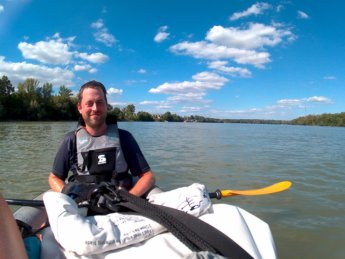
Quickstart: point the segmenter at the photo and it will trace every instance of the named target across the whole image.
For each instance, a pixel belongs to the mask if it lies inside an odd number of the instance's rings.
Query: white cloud
[[[323,96],[315,96],[311,97],[305,99],[307,100],[305,101],[310,102],[324,103],[327,104],[332,103],[331,99],[328,98]]]
[[[334,76],[324,76],[323,79],[326,80],[335,80],[338,79]]]
[[[113,94],[117,95],[121,95],[123,92],[123,90],[121,89],[111,88],[107,90],[107,92],[109,95],[113,95]]]
[[[82,59],[86,60],[92,63],[103,63],[107,61],[108,60],[108,56],[102,53],[98,52],[96,53],[89,54],[85,53],[78,53],[77,56],[78,56]]]
[[[309,15],[302,11],[297,11],[297,14],[298,18],[303,19],[309,19],[310,18]]]
[[[245,119],[243,118],[252,119],[277,119],[277,118],[290,120],[297,117],[301,113],[297,110],[305,110],[307,105],[311,103],[328,104],[333,103],[329,98],[321,96],[315,96],[313,97],[304,98],[298,99],[282,99],[277,101],[276,104],[260,108],[251,108],[239,110],[224,110],[208,109],[208,115],[211,116],[226,118],[232,118]]]
[[[153,106],[155,109],[160,110],[165,110],[169,109],[173,107],[169,101],[148,101],[147,100],[140,102],[139,105],[149,106]],[[161,113],[161,111],[158,112]]]
[[[96,68],[92,68],[91,65],[87,64],[78,64],[74,65],[74,71],[87,71],[91,74],[93,74],[97,72],[97,69]]]
[[[107,27],[106,28],[102,19],[100,19],[91,24],[91,28],[96,29],[96,32],[93,34],[95,38],[95,40],[104,44],[109,47],[110,47],[115,44],[117,40],[116,40],[115,36],[110,33]]]
[[[0,5],[0,13],[4,12],[4,6],[2,5]]]
[[[254,50],[241,49],[237,48],[233,48],[203,41],[197,42],[185,42],[179,43],[170,47],[170,50],[175,53],[181,55],[187,55],[195,57],[193,58],[214,60],[227,59],[232,59],[236,62],[240,64],[249,64],[258,67],[263,67],[265,63],[270,62],[270,54],[266,52],[258,52]]]
[[[148,92],[155,94],[161,93],[166,94],[180,94],[200,92],[204,92],[208,90],[217,90],[221,88],[225,83],[229,81],[229,80],[225,78],[214,73],[206,72],[202,72],[191,77],[195,80],[193,81],[187,81],[172,83],[164,83],[155,88],[151,88]]]
[[[180,111],[180,112],[185,113],[195,113],[201,111],[205,109],[205,107],[201,106],[203,107],[197,106],[183,106]]]
[[[168,26],[163,26],[161,27],[160,27],[157,34],[155,35],[154,40],[155,42],[160,43],[167,39],[168,39],[168,38],[170,34],[171,33],[166,32],[168,28]]]
[[[95,68],[91,68],[88,72],[91,74],[93,74],[97,73],[98,70]]]
[[[86,71],[92,68],[91,67],[89,64],[84,64],[80,65],[78,64],[74,66],[74,70],[77,71]]]
[[[102,19],[101,19],[97,20],[98,21],[92,23],[91,26],[91,28],[97,29],[101,29],[103,26],[104,28],[104,24]]]
[[[145,74],[146,72],[146,70],[141,68],[141,70],[140,68],[137,72],[140,74]]]
[[[251,77],[252,74],[251,73],[247,68],[234,67],[230,66],[225,66],[229,63],[226,61],[215,61],[207,63],[209,68],[210,68],[232,76],[247,77]]]
[[[323,96],[315,96],[311,97],[298,99],[282,99],[277,101],[277,105],[282,106],[303,106],[304,108],[305,103],[322,103],[327,104],[332,103],[331,99],[328,98]]]
[[[249,23],[246,29],[233,27],[213,26],[207,33],[205,41],[191,42],[185,41],[174,45],[169,48],[175,54],[191,56],[198,59],[219,60],[232,60],[239,64],[252,65],[259,68],[264,68],[265,64],[271,61],[270,58],[270,54],[263,49],[266,47],[273,47],[281,43],[285,40],[289,41],[293,41],[296,37],[288,28],[284,28],[283,24],[275,23],[271,25],[266,25],[258,23]]]
[[[242,12],[237,12],[233,14],[230,18],[231,21],[237,20],[241,18],[253,15],[257,15],[261,14],[266,10],[271,8],[271,5],[267,3],[257,3],[255,4],[254,4],[246,10]]]
[[[88,54],[89,53],[80,53],[76,51],[70,50],[74,47],[73,44],[75,37],[69,37],[63,40],[60,36],[59,33],[55,33],[52,37],[47,39],[47,41],[40,41],[33,44],[25,42],[20,42],[17,47],[21,50],[22,54],[25,59],[30,59],[38,61],[45,64],[62,65],[70,64],[75,62],[74,58],[80,58],[89,62],[94,63],[103,63],[108,60],[108,56],[100,52]],[[75,71],[80,71],[84,69],[76,64]],[[94,72],[98,70],[92,69],[91,72]]]
[[[73,53],[69,51],[68,45],[64,43],[57,40],[50,40],[48,41],[40,41],[34,44],[23,42],[19,42],[18,47],[22,53],[24,58],[36,60],[43,63],[50,64],[68,64],[72,61]]]
[[[262,48],[266,46],[272,47],[282,42],[283,39],[287,37],[291,37],[292,33],[287,29],[279,29],[277,24],[277,27],[272,26],[268,26],[263,24],[257,23],[249,23],[248,29],[240,29],[232,27],[225,28],[221,26],[215,26],[209,30],[207,34],[206,39],[216,44],[221,46],[225,46],[230,48],[249,49],[253,49]]]
[[[302,99],[282,99],[277,101],[277,104],[281,106],[295,106],[300,105],[305,101]]]
[[[45,82],[51,83],[55,86],[63,85],[68,86],[72,86],[73,84],[74,73],[68,70],[57,67],[51,68],[50,67],[37,65],[24,62],[6,62],[4,57],[0,55],[0,74],[1,76],[5,75],[9,77],[13,85],[17,85],[19,82],[23,82],[28,78],[34,78],[43,83],[47,83]]]

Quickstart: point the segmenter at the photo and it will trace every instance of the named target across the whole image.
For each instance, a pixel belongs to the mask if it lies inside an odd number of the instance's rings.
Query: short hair
[[[84,89],[88,88],[101,89],[104,94],[105,100],[107,104],[107,92],[105,86],[100,82],[94,80],[90,80],[92,81],[87,82],[81,86],[79,91],[78,98],[78,102],[81,103],[82,97],[82,96]]]

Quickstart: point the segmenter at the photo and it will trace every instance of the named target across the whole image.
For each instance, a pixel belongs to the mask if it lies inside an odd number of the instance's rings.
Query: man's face
[[[102,126],[105,122],[106,117],[107,113],[107,105],[104,94],[101,89],[89,88],[85,88],[82,93],[82,97],[80,102],[77,107],[85,122],[86,126],[96,129]]]

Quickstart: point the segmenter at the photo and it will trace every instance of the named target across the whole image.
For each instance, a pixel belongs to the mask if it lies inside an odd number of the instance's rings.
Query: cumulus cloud
[[[146,70],[141,68],[141,70],[140,68],[137,72],[140,74],[145,74],[146,72]]]
[[[196,42],[191,42],[185,41],[174,45],[170,47],[170,51],[179,55],[188,55],[198,59],[219,60],[232,60],[239,64],[252,65],[259,68],[264,68],[266,63],[271,62],[270,55],[265,49],[265,47],[273,47],[281,43],[286,39],[288,41],[292,41],[295,39],[295,35],[289,29],[278,23],[270,25],[266,25],[258,23],[249,23],[247,28],[243,28],[216,26],[212,27],[207,33],[205,40]]]
[[[97,72],[97,69],[90,66],[92,65],[89,64],[78,64],[74,65],[74,71],[86,71],[90,73],[91,74],[93,74]]]
[[[80,58],[89,62],[94,63],[103,63],[108,60],[108,56],[100,52],[88,54],[89,53],[81,53],[72,50],[75,37],[71,37],[64,39],[61,38],[57,32],[52,38],[49,38],[45,41],[41,41],[34,43],[20,42],[17,47],[21,50],[22,54],[25,59],[30,59],[38,61],[45,64],[61,65],[65,65],[75,62],[74,58]]]
[[[246,10],[242,12],[237,12],[230,16],[230,20],[232,21],[237,20],[241,18],[246,17],[253,15],[259,15],[263,13],[266,10],[271,8],[271,5],[267,3],[258,3],[254,4]]]
[[[168,26],[163,26],[161,27],[160,27],[157,34],[155,35],[154,40],[155,42],[160,43],[167,39],[168,39],[168,38],[170,34],[171,33],[166,32],[168,28]]]
[[[72,81],[74,77],[74,73],[68,70],[57,67],[52,68],[45,66],[27,63],[28,62],[6,62],[4,57],[0,56],[0,76],[6,75],[10,77],[13,84],[16,85],[20,82],[22,82],[28,78],[34,78],[41,82],[46,82],[51,83],[54,85],[60,85],[71,86],[73,85]]]
[[[309,19],[309,15],[302,11],[297,11],[297,14],[298,18],[303,19]]]
[[[92,63],[103,63],[107,61],[108,60],[108,56],[102,53],[98,52],[96,53],[89,54],[85,53],[79,53],[77,54],[80,58],[88,61]]]
[[[107,90],[107,93],[110,95],[120,95],[124,92],[123,91],[122,89],[110,88]]]
[[[89,64],[82,64],[80,65],[78,64],[74,66],[74,70],[77,71],[86,71],[92,68],[91,67]]]
[[[289,30],[285,29],[280,29],[274,26],[257,23],[249,23],[248,29],[241,29],[233,27],[225,28],[221,26],[215,26],[209,30],[207,34],[206,39],[218,45],[225,46],[230,48],[249,49],[255,49],[262,48],[266,46],[272,47],[277,45],[282,42],[284,38],[293,36]]]
[[[0,4],[0,13],[4,12],[4,6]]]
[[[104,44],[109,47],[113,46],[116,42],[117,41],[115,37],[115,36],[110,33],[107,27],[105,27],[104,22],[102,19],[99,19],[91,24],[91,28],[96,29],[96,32],[92,35],[94,35],[95,40]]]
[[[195,92],[197,93],[192,93],[178,94],[167,98],[167,101],[173,103],[184,103],[188,102],[193,103],[200,103],[204,104],[213,102],[210,100],[205,100],[204,97],[207,94],[204,92]]]
[[[305,101],[310,102],[324,103],[327,104],[332,103],[331,99],[328,98],[323,96],[315,96],[311,97],[305,99],[307,100]]]
[[[251,77],[251,72],[246,68],[235,67],[231,66],[227,66],[228,62],[226,61],[211,61],[213,62],[208,62],[208,67],[211,69],[217,70],[218,71],[232,76],[245,77]]]
[[[328,98],[323,96],[315,96],[311,97],[298,99],[282,99],[277,101],[277,104],[283,106],[300,106],[305,104],[306,103],[322,103],[327,104],[332,103],[331,99]]]
[[[254,50],[242,49],[229,47],[222,45],[218,45],[213,43],[209,43],[205,41],[200,41],[198,42],[182,42],[177,44],[170,47],[170,51],[180,55],[188,55],[198,59],[220,60],[223,59],[233,59],[236,63],[243,64],[249,64],[258,67],[263,67],[265,63],[270,62],[270,54],[267,52],[258,52]]]
[[[56,40],[51,40],[47,41],[40,41],[32,44],[25,42],[19,42],[18,47],[21,51],[24,58],[36,60],[43,63],[50,64],[69,64],[73,56],[73,53],[69,51],[69,48],[67,44]]]
[[[294,114],[298,115],[298,109],[305,109],[308,103],[327,104],[332,103],[332,100],[326,97],[322,96],[315,96],[311,97],[296,99],[283,99],[279,100],[273,105],[269,105],[265,107],[259,108],[252,108],[237,110],[223,110],[209,109],[209,115],[219,116],[220,113],[224,117],[238,118],[241,119],[245,118],[252,119],[267,119],[271,118],[274,119],[278,118],[282,118],[293,119],[286,117],[290,117]]]
[[[194,81],[187,81],[172,83],[164,83],[155,88],[151,88],[149,91],[150,93],[159,94],[157,93],[170,94],[180,94],[200,92],[204,92],[208,90],[217,90],[221,88],[225,83],[230,81],[224,77],[218,75],[214,73],[208,72],[202,72],[197,74],[192,77]]]
[[[75,37],[61,38],[59,33],[55,33],[52,37],[49,37],[44,40],[33,43],[23,41],[18,44],[18,48],[22,52],[22,56],[26,59],[35,60],[41,64],[34,64],[27,62],[6,62],[4,57],[1,58],[2,66],[0,70],[15,82],[25,80],[26,78],[33,77],[43,82],[50,82],[54,84],[71,86],[74,75],[73,71],[77,72],[86,71],[91,74],[97,73],[97,69],[93,67],[90,63],[95,63],[97,64],[106,62],[108,60],[108,56],[100,52],[92,53],[79,52],[74,50],[76,47],[74,43]]]

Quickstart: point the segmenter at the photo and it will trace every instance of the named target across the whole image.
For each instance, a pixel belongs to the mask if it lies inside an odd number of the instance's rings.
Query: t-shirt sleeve
[[[56,176],[63,180],[65,180],[68,176],[69,171],[72,170],[73,164],[73,160],[75,157],[74,150],[75,150],[74,146],[74,142],[75,136],[74,132],[69,132],[71,133],[66,134],[56,154],[53,165],[52,173]]]
[[[119,132],[121,147],[123,152],[130,171],[132,175],[137,176],[150,170],[151,170],[150,167],[141,151],[139,146],[132,134],[127,131],[120,129],[119,128]]]

